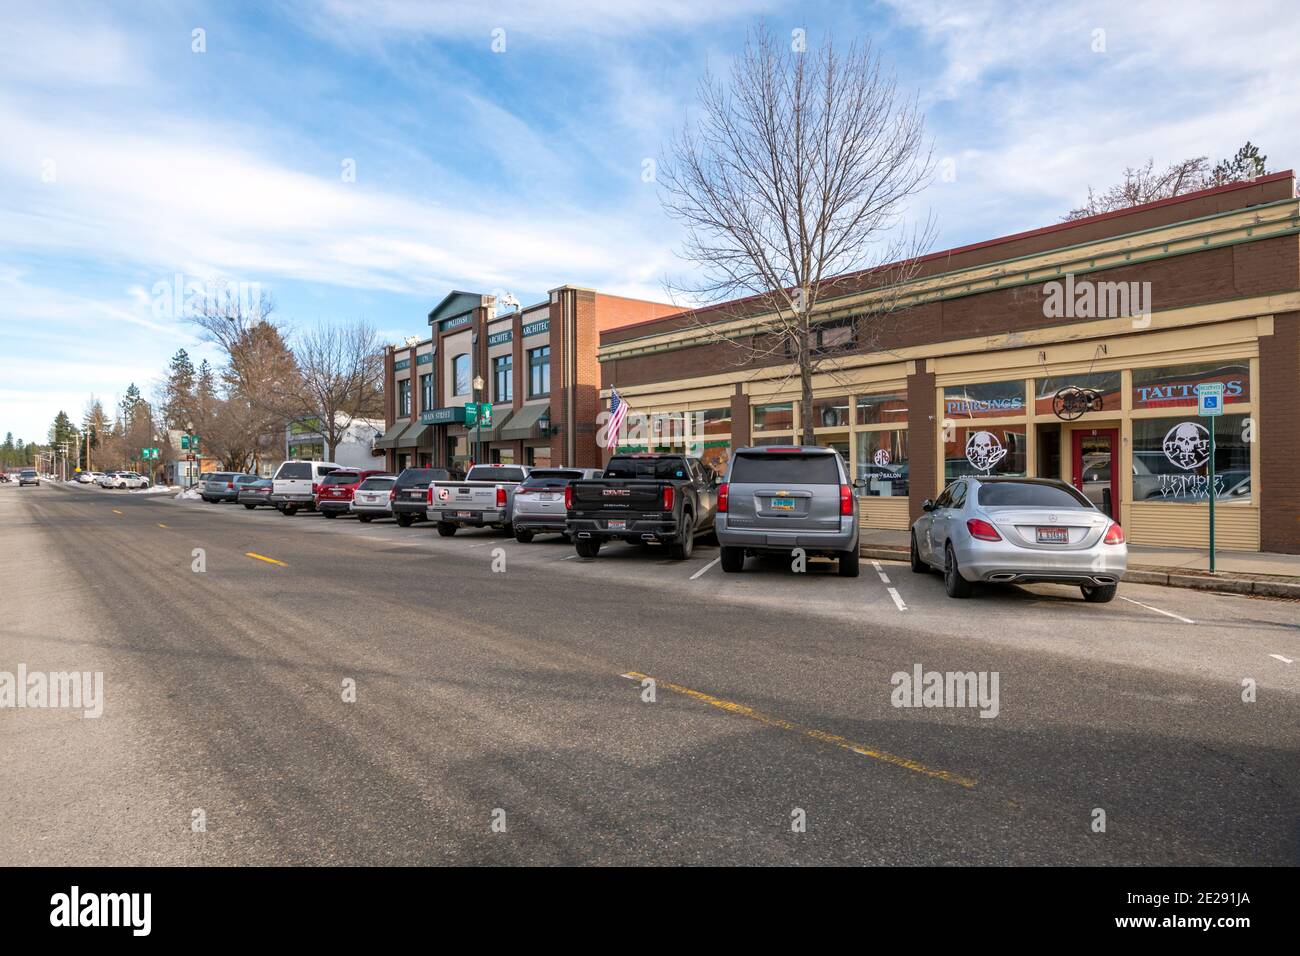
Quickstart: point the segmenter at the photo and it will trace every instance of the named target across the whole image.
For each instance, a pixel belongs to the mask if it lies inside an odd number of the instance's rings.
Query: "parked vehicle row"
[[[203,476],[203,496],[210,501],[237,500],[248,508],[271,505],[286,515],[314,509],[331,518],[354,513],[362,523],[392,516],[402,528],[423,520],[434,522],[440,535],[451,537],[462,527],[501,529],[525,545],[541,534],[561,534],[583,558],[595,558],[606,543],[620,541],[662,551],[677,560],[689,559],[700,536],[715,535],[724,573],[743,573],[748,558],[793,553],[833,559],[841,577],[860,576],[860,522],[856,493],[868,478],[853,479],[837,450],[818,446],[776,445],[736,449],[722,477],[697,458],[675,453],[626,453],[614,455],[603,469],[476,464],[461,481],[442,468],[407,468],[397,475],[342,467],[330,462],[285,461],[272,479],[224,473]],[[976,476],[954,479],[935,501],[926,501],[910,532],[912,571],[941,571],[950,597],[968,598],[975,583],[1075,583],[1089,602],[1110,602],[1126,570],[1127,550],[1122,529],[1076,489],[1061,480]]]

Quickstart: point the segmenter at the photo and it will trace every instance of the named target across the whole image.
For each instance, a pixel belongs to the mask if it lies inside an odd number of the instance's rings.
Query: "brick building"
[[[676,312],[675,306],[605,294],[569,284],[552,290],[545,301],[499,315],[494,296],[456,291],[450,293],[428,314],[430,336],[385,350],[386,428],[374,447],[384,453],[391,471],[414,465],[463,468],[473,461],[550,465],[593,466],[599,464],[595,424],[599,401],[598,338],[602,332]],[[493,406],[491,427],[466,428],[466,403],[490,402]]]
[[[1197,419],[1195,385],[1222,381],[1227,409],[1216,425],[1217,542],[1224,548],[1300,553],[1300,420],[1293,407],[1300,384],[1300,207],[1289,171],[929,255],[901,291],[900,308],[866,327],[860,316],[875,296],[879,272],[841,278],[815,318],[820,340],[831,357],[829,370],[813,379],[817,443],[837,447],[863,484],[859,505],[865,526],[904,530],[949,480],[963,473],[1056,476],[1072,482],[1123,525],[1131,543],[1202,547],[1208,539],[1208,419]],[[735,349],[718,340],[719,331],[735,342],[761,334],[757,304],[742,300],[705,310],[651,318],[601,333],[602,399],[615,387],[636,413],[654,414],[667,435],[685,435],[701,458],[722,469],[732,447],[798,439],[798,380],[787,363],[735,367]]]

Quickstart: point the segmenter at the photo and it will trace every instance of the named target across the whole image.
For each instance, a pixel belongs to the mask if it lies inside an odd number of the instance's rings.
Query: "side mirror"
[[[853,482],[853,486],[856,488],[866,488],[869,484],[868,478],[863,477],[858,477]]]
[[[925,499],[922,503],[921,507],[924,512],[930,512],[934,510],[935,505],[933,501],[929,499]]]

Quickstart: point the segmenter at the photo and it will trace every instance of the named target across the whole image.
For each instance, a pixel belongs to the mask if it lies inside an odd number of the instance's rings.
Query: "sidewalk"
[[[1300,599],[1300,555],[1288,554],[1220,550],[1216,552],[1216,573],[1208,572],[1208,550],[1150,546],[1130,544],[1128,568],[1124,581],[1243,594]],[[862,528],[861,533],[861,552],[864,557],[882,559],[906,559],[909,546],[909,531]]]

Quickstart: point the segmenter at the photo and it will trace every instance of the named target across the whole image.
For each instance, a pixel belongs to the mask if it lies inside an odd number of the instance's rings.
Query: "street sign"
[[[1195,389],[1198,401],[1198,415],[1205,417],[1219,416],[1223,414],[1223,402],[1226,386],[1223,382],[1198,384]]]
[[[189,450],[189,435],[182,435],[180,439],[180,446],[182,450]]]
[[[1215,443],[1216,417],[1223,415],[1223,400],[1226,387],[1224,383],[1200,383],[1194,388],[1198,401],[1198,416],[1210,418],[1209,429],[1209,449],[1207,469],[1209,508],[1209,569],[1212,574],[1216,571],[1216,544],[1215,540],[1216,520],[1215,508],[1217,495],[1216,478],[1216,447]]]

